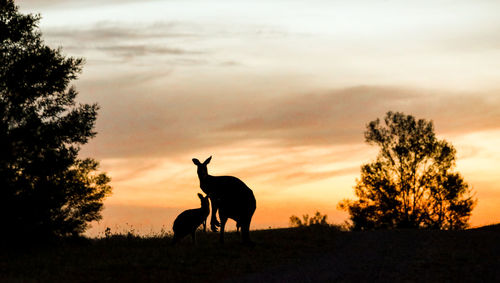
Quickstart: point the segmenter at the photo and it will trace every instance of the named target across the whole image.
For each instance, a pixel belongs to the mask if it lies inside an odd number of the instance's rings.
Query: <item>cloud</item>
[[[107,41],[111,42],[127,40],[128,41],[133,41],[149,39],[179,38],[199,36],[195,26],[184,24],[168,22],[160,22],[149,24],[139,24],[131,25],[130,23],[108,22],[98,22],[89,27],[63,27],[47,29],[44,33],[45,36],[52,38],[71,38],[75,40],[90,42],[96,42]]]
[[[209,94],[162,95],[153,92],[148,96],[140,95],[137,89],[118,88],[119,99],[113,96],[100,100],[103,109],[98,121],[99,134],[92,144],[92,150],[101,157],[116,158],[140,156],[145,157],[171,156],[216,147],[229,147],[233,144],[246,141],[259,140],[269,141],[272,146],[285,149],[294,146],[313,146],[358,144],[364,142],[363,133],[367,123],[377,118],[382,118],[387,111],[400,111],[422,118],[434,120],[437,134],[457,134],[495,128],[500,124],[500,99],[494,95],[454,94],[437,94],[440,92],[389,87],[378,87],[364,86],[343,89],[317,94],[290,95],[277,97],[257,96],[252,97]]]
[[[195,38],[200,35],[187,24],[182,25],[174,23],[137,24],[133,26],[129,24],[110,22],[100,22],[88,27],[71,27],[49,28],[44,31],[44,37],[50,45],[63,45],[65,51],[73,54],[75,53],[89,58],[94,62],[98,61],[109,62],[113,57],[128,61],[132,60],[139,57],[154,56],[156,61],[161,60],[164,56],[175,57],[180,57],[175,62],[182,65],[184,61],[189,62],[184,64],[200,63],[199,55],[203,55],[206,52],[202,50],[189,50],[178,46],[186,44],[176,39],[191,37]],[[110,62],[117,63],[115,60]]]
[[[201,54],[202,52],[189,51],[177,48],[160,47],[156,46],[138,45],[119,45],[111,46],[107,45],[109,46],[96,47],[97,50],[103,51],[111,55],[115,56],[128,58],[133,57],[151,55],[174,55],[197,54]]]
[[[60,0],[17,0],[17,5],[21,6],[21,8],[27,7],[34,8],[41,8],[45,7],[58,6],[62,5],[74,7],[86,7],[90,5],[102,5],[103,2],[98,0],[74,0],[70,1]],[[135,2],[145,2],[147,1],[129,0],[107,0],[106,3],[109,4],[121,4]],[[153,1],[155,0],[148,0]]]
[[[365,125],[378,117],[382,118],[387,111],[401,111],[422,118],[435,120],[437,133],[460,132],[486,129],[497,126],[500,121],[500,99],[496,98],[489,99],[487,95],[459,94],[440,94],[436,91],[416,90],[400,88],[380,87],[371,87],[366,86],[343,89],[322,94],[302,95],[286,98],[279,101],[275,101],[258,109],[253,115],[228,124],[218,129],[229,134],[244,132],[258,138],[268,138],[281,139],[283,143],[298,144],[323,144],[327,143],[342,144],[362,141],[362,133],[365,129]]]

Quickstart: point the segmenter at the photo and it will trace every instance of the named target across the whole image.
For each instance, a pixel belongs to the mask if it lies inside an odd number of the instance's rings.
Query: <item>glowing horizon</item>
[[[100,103],[96,138],[82,148],[81,155],[95,158],[112,179],[113,195],[105,201],[104,219],[87,232],[92,235],[102,234],[106,227],[119,230],[132,226],[141,233],[157,232],[164,228],[170,229],[174,217],[183,210],[200,206],[196,194],[200,191],[195,167],[190,158],[214,158],[208,169],[212,175],[236,175],[254,190],[257,200],[257,209],[251,228],[287,227],[289,215],[313,214],[316,210],[328,215],[331,222],[340,223],[347,219],[347,213],[335,209],[340,199],[353,197],[353,188],[361,165],[374,159],[378,150],[364,143],[363,133],[368,122],[384,116],[387,111],[399,111],[433,121],[437,135],[453,144],[457,150],[457,169],[477,193],[478,203],[469,222],[474,226],[500,222],[500,178],[496,169],[500,158],[500,91],[500,41],[497,35],[500,24],[497,14],[500,4],[495,2],[445,1],[319,1],[187,1],[129,0],[97,1],[24,0],[16,2],[23,12],[42,13],[41,30],[47,43],[54,47],[61,46],[66,55],[86,58],[82,76],[74,83],[79,92],[78,101]]]

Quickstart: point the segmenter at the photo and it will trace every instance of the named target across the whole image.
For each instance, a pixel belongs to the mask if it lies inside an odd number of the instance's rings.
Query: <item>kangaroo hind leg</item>
[[[224,241],[224,232],[226,223],[228,219],[226,216],[221,216],[219,213],[220,223],[220,241],[223,245]]]

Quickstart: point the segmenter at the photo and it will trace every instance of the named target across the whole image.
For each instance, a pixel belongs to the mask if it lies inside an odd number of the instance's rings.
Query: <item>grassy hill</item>
[[[449,281],[472,282],[498,282],[500,278],[500,224],[476,229],[461,231],[427,231],[405,230],[358,232],[342,232],[332,227],[296,228],[253,231],[251,235],[257,243],[257,247],[249,248],[241,245],[236,233],[227,233],[225,246],[218,245],[218,234],[199,232],[197,245],[193,247],[189,237],[175,247],[169,245],[170,237],[157,237],[143,238],[132,236],[113,236],[107,239],[91,239],[67,241],[41,245],[7,246],[0,254],[0,282],[30,282],[34,281],[59,282],[115,281],[126,282],[211,282],[223,280],[230,282],[330,282],[334,281],[355,282],[361,281],[380,282],[402,281],[437,282]]]

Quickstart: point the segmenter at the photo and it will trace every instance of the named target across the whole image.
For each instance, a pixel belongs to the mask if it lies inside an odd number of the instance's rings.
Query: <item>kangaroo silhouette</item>
[[[173,228],[174,234],[172,244],[176,244],[175,243],[189,234],[191,234],[193,242],[194,244],[196,241],[195,235],[196,233],[196,229],[202,224],[206,225],[206,219],[210,213],[210,209],[209,204],[208,195],[204,197],[202,194],[198,193],[198,197],[200,198],[201,202],[201,208],[195,209],[191,209],[183,211],[182,213],[178,215],[173,224]]]
[[[197,167],[197,172],[200,183],[200,187],[210,198],[212,205],[211,228],[215,233],[220,225],[220,242],[224,243],[224,229],[228,218],[235,220],[237,224],[237,227],[241,228],[241,234],[243,243],[252,245],[249,235],[250,223],[256,208],[256,200],[251,189],[247,186],[238,178],[231,176],[213,176],[208,174],[207,166],[211,160],[211,156],[202,163],[198,159],[194,158],[192,160]],[[217,211],[219,212],[220,224],[219,223],[216,216]]]

